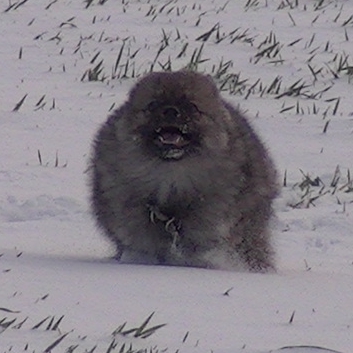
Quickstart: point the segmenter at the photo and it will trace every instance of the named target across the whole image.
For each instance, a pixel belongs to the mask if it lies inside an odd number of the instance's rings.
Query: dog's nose
[[[165,107],[163,111],[163,114],[165,118],[170,118],[174,119],[180,116],[181,115],[180,112],[178,108],[174,106],[167,106],[169,107]]]

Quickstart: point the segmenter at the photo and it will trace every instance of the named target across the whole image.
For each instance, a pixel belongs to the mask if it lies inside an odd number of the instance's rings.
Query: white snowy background
[[[262,353],[292,346],[302,347],[279,350],[284,353],[323,352],[306,346],[323,347],[346,353],[353,352],[353,79],[353,2],[348,0],[139,0],[1,0],[0,7],[0,352],[143,352]],[[272,226],[278,269],[277,274],[255,274],[188,268],[120,265],[111,260],[112,250],[90,217],[86,169],[93,136],[110,111],[121,104],[138,77],[151,70],[181,69],[186,66],[214,76],[225,98],[243,110],[275,159],[283,189],[275,204],[275,218]],[[138,331],[126,332],[141,325],[151,313],[155,313],[141,333],[158,326],[149,338],[138,337]],[[111,334],[126,321],[120,333]]]

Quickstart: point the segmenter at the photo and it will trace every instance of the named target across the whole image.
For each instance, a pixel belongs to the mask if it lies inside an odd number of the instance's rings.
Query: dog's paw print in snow
[[[5,222],[18,222],[45,219],[56,217],[65,218],[71,216],[71,215],[85,212],[85,209],[75,200],[68,197],[53,197],[49,195],[41,195],[27,200],[19,200],[12,196],[8,196],[6,200],[0,201],[0,219]]]

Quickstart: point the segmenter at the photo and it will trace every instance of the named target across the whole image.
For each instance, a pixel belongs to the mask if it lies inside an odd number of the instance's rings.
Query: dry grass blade
[[[284,92],[275,97],[275,99],[279,99],[285,96],[303,96],[307,98],[307,95],[305,95],[305,92],[301,92],[305,89],[311,86],[305,83],[306,82],[301,82],[303,80],[301,79],[300,79],[293,84]],[[300,86],[299,83],[301,83]]]
[[[80,346],[78,345],[72,345],[70,346],[66,349],[65,353],[72,353]]]
[[[25,319],[16,325],[11,328],[15,329],[20,329],[25,322],[27,321],[28,317],[25,318]]]
[[[294,27],[295,25],[296,27],[296,23],[294,19],[290,13],[289,11],[288,14],[288,15]]]
[[[333,110],[333,115],[335,116],[337,112],[340,101],[340,98],[337,98],[335,106]]]
[[[36,104],[35,106],[37,107],[41,105],[40,104],[44,101],[46,95],[44,94],[39,100]]]
[[[54,166],[55,168],[58,167],[59,162],[58,155],[58,151],[56,151],[55,163]]]
[[[8,8],[5,9],[4,12],[7,12],[11,10],[12,9],[17,9],[21,6],[25,4],[28,0],[24,0],[22,1],[16,2],[12,4],[11,5],[11,1],[9,6],[8,7]]]
[[[232,287],[228,289],[223,293],[223,296],[229,296],[229,293],[235,288],[233,287]]]
[[[14,4],[9,3],[11,4],[8,6],[9,7],[4,10],[5,13],[9,11],[16,6],[17,3],[12,3]]]
[[[161,324],[150,328],[140,333],[142,334],[138,335],[135,333],[134,337],[138,337],[143,338],[143,339],[148,337],[155,333],[157,330],[167,325],[165,324]]]
[[[343,22],[342,27],[343,27],[349,24],[353,19],[353,15],[351,15],[348,19]]]
[[[186,50],[189,44],[187,41],[183,46],[180,52],[179,53],[176,58],[178,59],[182,57],[186,52]]]
[[[55,324],[54,322],[53,328],[52,326],[51,330],[55,331],[56,329],[57,331],[61,322],[64,317],[64,315],[62,315],[58,320]]]
[[[298,39],[297,39],[287,45],[289,47],[293,46],[302,40],[304,38],[300,38]]]
[[[112,335],[114,336],[118,334],[121,334],[127,323],[128,322],[124,322],[123,324],[119,326],[116,330],[113,331]]]
[[[134,335],[135,337],[139,337],[150,321],[154,314],[154,312],[152,312],[141,325],[136,331]]]
[[[280,110],[280,113],[284,113],[285,112],[293,109],[294,108],[295,108],[294,104],[293,106],[285,107]]]
[[[13,110],[14,111],[18,111],[21,107],[23,104],[25,100],[28,95],[29,94],[25,94],[23,98],[16,104]]]
[[[331,353],[343,353],[338,351],[329,349],[326,348],[321,346],[307,345],[293,345],[289,346],[281,347],[280,350],[288,350],[289,349],[294,352],[297,351],[301,351],[303,352],[308,351],[321,352],[326,353],[324,352]]]
[[[332,180],[330,184],[330,186],[335,188],[337,185],[341,177],[341,174],[340,169],[338,164],[337,166],[334,173]]]
[[[314,179],[313,179],[307,174],[306,174],[300,169],[301,174],[303,175],[304,179],[299,185],[299,186],[302,190],[307,188],[308,186],[312,186],[316,187],[320,186],[321,180],[319,177],[317,177]]]
[[[117,343],[114,338],[113,340],[110,344],[106,352],[107,353],[109,353],[113,351],[117,347]]]
[[[261,57],[265,56],[270,57],[270,55],[274,50],[275,49],[279,46],[279,43],[277,42],[268,47],[264,49],[255,55],[255,57]]]
[[[46,348],[43,352],[46,353],[50,353],[53,349],[54,348],[71,332],[67,332],[69,333],[66,333],[61,336]]]
[[[125,347],[125,343],[123,343],[123,344],[120,348],[119,353],[124,353]]]
[[[140,338],[146,338],[150,336],[157,331],[157,330],[166,325],[167,324],[162,324],[154,326],[150,328],[146,328],[154,314],[154,312],[152,312],[139,327],[134,328],[125,330],[124,329],[126,325],[126,322],[120,326],[113,332],[113,336],[117,335],[118,334],[125,336],[130,335],[128,334],[133,334],[133,337]]]
[[[0,333],[4,332],[7,329],[17,320],[16,318],[12,320],[8,321],[6,321],[7,318],[6,317],[0,321]]]
[[[95,60],[97,59],[101,52],[102,51],[98,51],[97,54],[96,53],[92,59],[91,58],[90,64],[94,64]]]
[[[118,54],[114,67],[113,71],[114,75],[115,75],[118,69],[120,63],[124,48],[125,44],[125,41],[123,41],[123,43]]]
[[[213,32],[218,31],[220,26],[219,23],[216,23],[210,30],[200,36],[195,39],[197,41],[201,41],[205,42],[209,39]]]
[[[37,324],[32,327],[31,329],[33,330],[37,329],[51,317],[49,316],[47,317],[41,321]]]
[[[21,6],[25,4],[28,0],[24,0],[16,4],[15,9],[17,9]]]
[[[92,346],[92,349],[88,351],[85,352],[87,353],[94,353],[95,349],[96,351],[97,346],[96,344],[93,348]]]
[[[93,2],[93,0],[87,0],[85,1],[86,3],[86,8],[85,6],[86,9],[90,7],[90,6]]]
[[[50,2],[45,8],[45,10],[47,10],[54,4],[59,0],[54,0]]]
[[[46,328],[47,331],[52,330],[52,326],[55,319],[55,316],[53,316],[50,321]]]
[[[2,311],[10,313],[20,313],[20,311],[17,311],[2,307],[0,307],[0,311]]]
[[[325,124],[323,129],[323,133],[326,133],[330,122],[330,120],[328,120]]]
[[[42,159],[40,150],[37,151],[38,159],[41,166],[42,164]]]
[[[289,320],[289,324],[292,324],[294,319],[295,314],[295,310],[294,310],[291,315],[290,319]]]

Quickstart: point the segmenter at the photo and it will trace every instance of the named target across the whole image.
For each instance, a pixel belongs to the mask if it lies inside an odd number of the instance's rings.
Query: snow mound
[[[0,201],[0,219],[5,222],[20,222],[36,220],[47,219],[55,217],[66,218],[73,214],[82,213],[84,210],[78,202],[73,199],[66,197],[53,197],[49,195],[40,195],[35,197],[22,201],[13,196],[8,196],[5,201]]]

